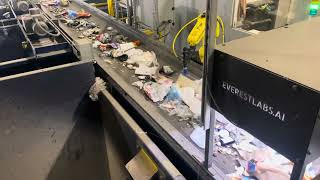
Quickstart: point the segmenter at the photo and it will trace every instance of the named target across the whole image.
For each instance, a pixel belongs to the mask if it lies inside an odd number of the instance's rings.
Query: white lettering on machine
[[[259,99],[242,90],[228,83],[223,81],[222,84],[222,88],[226,90],[234,95],[238,97],[242,100],[259,109],[267,113],[272,116],[277,118],[282,121],[285,122],[285,120],[286,114],[282,112],[279,110],[275,110],[274,106],[272,106],[261,100],[257,100]]]

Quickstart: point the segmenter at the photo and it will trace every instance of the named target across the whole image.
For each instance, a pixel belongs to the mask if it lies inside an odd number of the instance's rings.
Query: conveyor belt
[[[94,50],[95,59],[97,62],[99,72],[107,77],[108,82],[121,93],[126,100],[130,103],[153,128],[157,130],[161,137],[163,139],[190,165],[196,168],[202,178],[207,178],[212,176],[213,173],[216,179],[223,179],[224,174],[233,172],[234,165],[231,163],[226,163],[225,158],[219,156],[215,159],[218,166],[225,170],[221,172],[215,165],[210,169],[210,173],[200,165],[204,160],[204,151],[196,146],[189,137],[193,129],[187,125],[187,121],[179,121],[179,118],[173,116],[169,116],[168,113],[160,109],[157,104],[146,98],[144,94],[131,84],[139,79],[134,75],[134,71],[130,70],[117,60],[111,59],[112,64],[107,63],[102,58],[98,56],[98,51]],[[75,10],[83,9],[90,12],[93,16],[89,19],[99,25],[102,31],[109,26],[117,29],[122,34],[128,37],[132,40],[140,40],[142,43],[141,49],[152,51],[156,53],[158,61],[161,65],[169,65],[176,72],[171,78],[176,81],[182,69],[182,62],[178,61],[167,48],[160,43],[146,37],[143,33],[136,31],[129,26],[116,20],[105,13],[81,1],[75,0],[70,4],[69,8]],[[190,66],[190,76],[196,79],[200,79],[202,70],[200,65],[193,63]],[[64,24],[60,23],[60,27],[74,40],[76,41],[81,32],[77,32]],[[44,9],[49,15],[49,12]]]

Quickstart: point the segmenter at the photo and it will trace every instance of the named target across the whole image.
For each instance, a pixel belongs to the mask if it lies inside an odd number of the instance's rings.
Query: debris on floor
[[[205,138],[206,134],[204,128],[205,127],[202,127],[196,126],[190,135],[191,140],[198,146],[203,149],[205,148]]]
[[[160,68],[160,73],[166,75],[166,76],[170,76],[174,73],[173,69],[169,66],[162,66],[161,70]]]
[[[99,47],[102,43],[99,41],[94,41],[92,45],[93,48],[95,49],[99,48]]]
[[[133,70],[137,68],[132,65],[130,63],[128,66],[127,64],[127,68],[131,70]]]
[[[114,27],[111,26],[107,27],[108,32],[109,31],[112,31],[114,29],[112,28]]]
[[[116,57],[116,59],[122,62],[129,60],[128,59],[128,55],[124,54],[123,55]]]
[[[136,87],[137,87],[141,90],[142,89],[144,84],[143,81],[137,81],[131,84]]]
[[[319,179],[320,173],[320,158],[317,159],[307,165],[305,172],[305,175],[304,176],[306,180],[313,179]]]
[[[84,31],[83,32],[82,34],[87,37],[92,37],[98,34],[99,34],[100,30],[100,28],[95,28],[97,27],[89,29],[88,29]]]
[[[240,165],[235,167],[235,172],[227,176],[237,179],[242,179],[244,174],[249,175],[251,174],[248,168],[250,163],[256,166],[255,176],[259,179],[265,179],[266,177],[270,177],[267,179],[284,179],[289,180],[291,172],[293,168],[293,163],[286,158],[269,147],[254,137],[244,130],[234,125],[223,116],[220,113],[216,112],[216,127],[214,133],[216,145],[215,149],[216,153],[224,154],[228,156],[232,159],[241,162]]]
[[[147,79],[146,78],[146,76],[138,76],[138,79],[143,80]]]
[[[109,64],[113,64],[112,61],[113,60],[107,59],[106,59],[103,61]]]

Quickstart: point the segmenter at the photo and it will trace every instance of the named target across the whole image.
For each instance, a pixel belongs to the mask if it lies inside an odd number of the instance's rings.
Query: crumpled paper
[[[155,53],[152,51],[141,52],[141,50],[135,50],[131,49],[133,50],[128,51],[128,54],[129,58],[126,63],[138,66],[148,66],[146,67],[156,66],[157,64],[157,59]]]
[[[168,93],[172,84],[161,84],[153,82],[148,82],[144,84],[143,89],[147,96],[154,102],[158,102],[163,101],[165,97]]]
[[[201,115],[201,101],[197,98],[195,96],[195,92],[194,88],[190,87],[183,87],[185,88],[180,88],[181,96],[182,99],[185,104],[189,106],[190,109],[196,116],[200,117]]]

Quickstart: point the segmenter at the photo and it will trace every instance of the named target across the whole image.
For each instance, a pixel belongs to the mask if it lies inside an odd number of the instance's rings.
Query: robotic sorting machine
[[[210,89],[213,95],[212,106],[238,126],[246,130],[265,143],[286,157],[295,164],[291,175],[291,179],[300,179],[303,175],[304,169],[307,164],[319,158],[320,149],[319,140],[320,81],[318,69],[320,62],[317,58],[317,45],[319,42],[318,38],[313,35],[319,26],[320,18],[314,19],[260,34],[260,35],[248,37],[230,42],[223,46],[219,46],[214,55],[214,66],[210,75],[211,79]]]
[[[50,120],[40,128],[52,131],[48,126],[56,126],[55,118],[50,117],[50,113],[62,112],[61,122],[66,119],[65,128],[55,131],[67,135],[57,139],[59,143],[50,146],[53,159],[48,160],[53,162],[57,150],[62,148],[73,126],[80,128],[69,118],[74,116],[81,119],[87,119],[89,114],[102,113],[101,116],[110,118],[112,113],[120,114],[120,118],[135,136],[128,136],[138,138],[136,147],[143,147],[159,168],[162,176],[174,179],[183,178],[180,172],[191,179],[226,179],[234,165],[226,156],[216,156],[212,168],[207,169],[201,164],[205,161],[204,150],[198,147],[189,137],[193,129],[173,116],[170,116],[151,101],[147,100],[143,94],[130,84],[138,79],[132,76],[132,71],[124,67],[122,63],[116,62],[111,63],[99,54],[97,49],[92,49],[92,37],[84,37],[79,29],[75,30],[54,15],[57,11],[52,10],[48,4],[35,4],[22,1],[6,1],[1,11],[9,14],[1,19],[2,46],[9,52],[0,64],[1,73],[0,90],[7,93],[8,98],[18,96],[18,87],[13,85],[15,80],[27,89],[24,96],[29,92],[34,92],[29,96],[37,99],[37,96],[46,97],[42,87],[51,86],[47,100],[40,103],[55,109],[38,111],[35,106],[20,95],[16,103],[35,108],[28,109],[39,117]],[[218,47],[212,58],[214,63],[210,72],[209,82],[211,95],[211,105],[233,123],[249,132],[294,163],[291,179],[297,179],[305,165],[319,156],[319,145],[316,141],[319,128],[319,81],[317,73],[318,61],[312,58],[317,46],[310,32],[315,31],[318,19],[304,23],[309,29],[301,28],[303,23],[285,28],[234,41]],[[67,7],[75,12],[83,10],[88,13],[85,18],[100,28],[99,34],[111,27],[131,40],[141,40],[141,49],[155,52],[159,65],[168,65],[176,72],[181,72],[186,64],[179,61],[160,43],[147,38],[144,34],[133,29],[129,26],[117,21],[103,12],[79,0],[75,0],[68,4],[64,4],[63,8]],[[109,91],[104,91],[99,95],[102,112],[97,110],[87,102],[83,103],[84,94],[94,82],[94,74],[107,82]],[[88,147],[77,136],[75,141],[68,142],[67,150],[70,154],[69,160],[75,158]],[[21,107],[13,102],[8,106],[5,100],[0,105],[9,111],[9,107],[16,107],[17,113],[12,113],[6,116],[8,121],[23,117],[28,112],[20,111]],[[191,61],[188,65],[189,76],[200,80],[202,73],[200,65]],[[44,164],[40,157],[35,163],[37,169],[43,169],[52,175],[50,163]],[[191,48],[203,39],[204,35],[188,38]],[[15,141],[23,149],[24,143],[10,136],[5,136],[2,142]],[[21,175],[25,173],[22,166],[29,162],[23,158],[17,170]],[[203,34],[204,18],[200,16],[197,25]],[[90,142],[95,147],[94,135],[90,132],[81,132],[88,135]],[[59,109],[59,105],[69,96],[74,99]],[[116,109],[108,115],[102,114],[106,107]],[[40,137],[44,133],[36,131],[25,139],[32,139],[31,135]],[[65,76],[71,77],[68,86],[64,88]],[[10,158],[20,154],[10,154],[10,149],[4,149]],[[24,157],[35,155],[23,150]],[[171,79],[178,79],[180,73],[174,73]],[[103,156],[103,152],[88,158],[99,159],[98,155]],[[48,78],[56,82],[51,85],[45,82]],[[29,125],[39,128],[35,121]],[[18,79],[21,73],[28,78]],[[60,94],[67,94],[59,98],[54,98]],[[2,175],[9,175],[8,171],[3,171]],[[142,128],[132,128],[132,123],[137,126]],[[133,148],[133,155],[139,150]],[[78,114],[82,110],[89,113]],[[199,52],[200,60],[204,53]],[[99,174],[102,172],[88,172],[94,174]],[[12,34],[17,34],[17,38],[13,38]],[[47,172],[36,174],[42,176]],[[36,176],[29,175],[30,180]],[[141,130],[148,133],[142,135]],[[43,69],[40,75],[38,69]],[[27,130],[20,132],[28,134]],[[131,138],[130,142],[137,142]],[[88,151],[95,152],[95,148]],[[44,156],[43,152],[37,152]],[[94,59],[95,63],[89,62]],[[9,158],[8,163],[13,161]],[[291,47],[285,49],[280,47]],[[300,46],[303,41],[304,46]],[[86,162],[82,165],[87,166]]]

